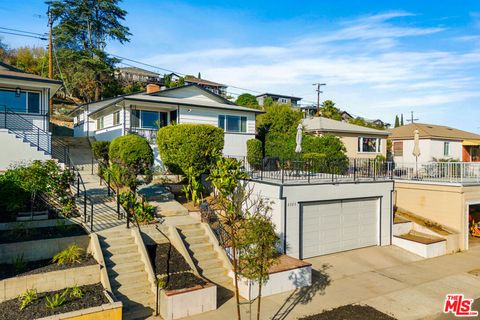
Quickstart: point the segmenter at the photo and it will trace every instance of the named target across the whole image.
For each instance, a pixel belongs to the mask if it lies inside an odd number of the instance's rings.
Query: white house
[[[392,141],[392,149],[395,163],[415,163],[416,158],[412,155],[414,144],[414,131],[418,129],[420,138],[419,143],[421,154],[418,158],[418,162],[428,162],[437,159],[453,159],[459,161],[469,162],[480,161],[480,135],[445,126],[428,124],[414,123],[399,127],[390,130],[391,135],[389,137]]]
[[[62,82],[23,72],[7,64],[0,62],[0,144],[2,148],[0,155],[0,170],[4,170],[13,163],[35,160],[46,160],[51,158],[52,151],[51,136],[49,129],[49,100],[61,86]]]
[[[160,91],[160,86],[149,84],[145,92],[130,94],[83,105],[73,111],[74,119],[74,133],[76,137],[88,136],[100,140],[111,140],[116,137],[131,133],[135,133],[143,136],[149,140],[154,151],[158,155],[156,144],[156,135],[159,128],[174,122],[178,124],[208,124],[223,128],[225,132],[225,144],[223,153],[232,156],[246,156],[246,141],[255,137],[255,123],[256,115],[262,111],[239,106],[212,92],[194,84]],[[159,159],[157,155],[157,164]]]

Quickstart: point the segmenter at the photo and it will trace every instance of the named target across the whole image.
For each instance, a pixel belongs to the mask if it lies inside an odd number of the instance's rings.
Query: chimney
[[[161,90],[160,86],[156,84],[147,84],[146,89],[146,93],[148,94],[158,92]]]

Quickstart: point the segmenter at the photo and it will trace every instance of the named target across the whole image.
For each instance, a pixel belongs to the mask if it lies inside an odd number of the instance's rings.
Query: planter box
[[[392,239],[392,244],[425,258],[431,258],[441,256],[446,254],[446,241],[440,241],[435,243],[425,244],[405,239],[401,238],[395,235]]]
[[[112,302],[114,303],[104,304],[100,306],[75,311],[56,315],[51,316],[37,319],[38,320],[122,320],[122,302]]]
[[[312,273],[311,264],[302,261],[288,256],[281,256],[279,264],[270,269],[269,279],[266,283],[262,285],[262,297],[268,296],[293,290],[311,285],[312,281]],[[242,297],[248,300],[254,300],[258,295],[258,283],[245,279],[240,278],[238,283],[239,287],[239,292]]]
[[[217,287],[213,284],[209,283],[203,286],[198,286],[191,288],[178,290],[162,291],[160,295],[160,313],[164,320],[172,320],[194,315],[209,311],[216,310],[217,306]]]
[[[9,278],[0,281],[0,302],[12,299],[17,297],[28,289],[35,288],[39,293],[59,290],[76,285],[88,285],[98,283],[100,282],[100,265],[96,264],[94,265],[49,272]]]
[[[52,258],[57,253],[65,249],[70,245],[74,243],[85,250],[87,250],[89,243],[89,235],[80,235],[80,236],[46,239],[30,241],[0,244],[0,263],[10,263],[17,257],[23,254],[23,259],[26,261],[33,261]]]

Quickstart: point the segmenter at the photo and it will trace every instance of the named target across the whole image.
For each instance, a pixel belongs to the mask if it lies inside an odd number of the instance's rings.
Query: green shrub
[[[132,192],[122,192],[119,199],[123,208],[132,215],[135,215],[135,217],[131,216],[131,220],[136,218],[139,223],[147,223],[151,222],[155,219],[155,215],[156,207],[151,205],[147,202],[141,203]]]
[[[76,285],[71,288],[70,297],[73,298],[79,299],[83,298],[84,294],[84,293],[81,288],[80,288]]]
[[[188,202],[189,199],[191,199],[195,205],[199,202],[201,194],[203,190],[203,186],[200,181],[200,177],[196,176],[194,171],[192,167],[190,167],[185,170],[185,175],[187,178],[187,183],[188,184],[183,187],[182,188],[182,192],[184,192]]]
[[[24,271],[28,263],[24,260],[24,256],[23,253],[14,258],[13,263],[12,262],[15,271],[18,272]]]
[[[150,182],[153,174],[152,169],[154,161],[154,157],[153,152],[147,140],[144,138],[134,134],[129,134],[129,135],[118,137],[112,140],[110,144],[109,150],[110,170],[115,181],[121,186],[125,186],[129,188],[133,191],[141,184]],[[143,180],[139,179],[142,175]]]
[[[257,170],[261,168],[263,159],[262,153],[262,143],[260,140],[256,139],[251,139],[247,141],[247,160],[250,165],[255,169]]]
[[[161,159],[165,166],[174,174],[184,174],[187,168],[192,167],[196,176],[209,171],[210,167],[215,160],[216,153],[220,152],[224,146],[224,133],[222,129],[210,125],[194,124],[180,124],[163,127],[158,131],[157,142]]]
[[[20,295],[18,298],[21,304],[20,306],[20,310],[22,310],[24,309],[34,301],[38,299],[37,294],[37,290],[32,288],[33,289],[27,289],[27,291]]]
[[[78,246],[78,245],[74,243],[69,246],[69,247],[55,255],[53,259],[52,258],[52,262],[59,264],[57,265],[70,264],[79,263],[81,259],[83,251],[83,249]]]
[[[66,296],[68,293],[69,289],[68,288],[64,290],[62,294],[57,293],[54,295],[50,297],[46,296],[46,302],[45,304],[47,308],[52,309],[56,309],[56,308],[61,306],[62,305],[66,302]]]
[[[92,151],[94,156],[97,160],[101,161],[106,164],[108,164],[109,160],[109,151],[110,141],[95,141],[92,145]]]

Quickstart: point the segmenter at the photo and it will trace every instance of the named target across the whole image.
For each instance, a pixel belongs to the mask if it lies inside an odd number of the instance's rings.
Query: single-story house
[[[414,145],[414,132],[418,129],[420,141],[419,145],[421,154],[418,158],[418,162],[428,162],[437,159],[452,159],[465,162],[473,162],[480,161],[480,135],[446,126],[417,123],[413,123],[388,130],[392,133],[389,138],[392,140],[392,146],[394,161],[400,163],[414,163],[416,159],[412,154]]]
[[[346,153],[349,158],[367,158],[372,159],[379,155],[386,156],[386,146],[389,133],[386,131],[374,129],[334,120],[323,117],[315,117],[311,118],[306,118],[302,120],[305,132],[314,135],[333,135],[339,137],[346,147]]]
[[[51,135],[49,131],[49,100],[62,85],[61,81],[50,79],[36,75],[23,72],[7,64],[0,62],[0,145],[2,145],[2,152],[0,152],[0,170],[5,170],[10,165],[17,162],[36,160],[46,160],[51,159],[52,150]]]
[[[246,141],[255,138],[255,125],[256,115],[262,111],[236,105],[221,96],[194,84],[163,90],[157,85],[149,84],[145,92],[124,95],[92,103],[85,104],[72,111],[74,118],[74,137],[81,137],[88,136],[100,140],[110,140],[129,133],[136,133],[148,139],[156,155],[156,162],[160,165],[156,143],[156,136],[158,129],[171,123],[184,124],[208,124],[222,128],[225,132],[225,145],[223,151],[225,155],[242,157],[246,156]]]

